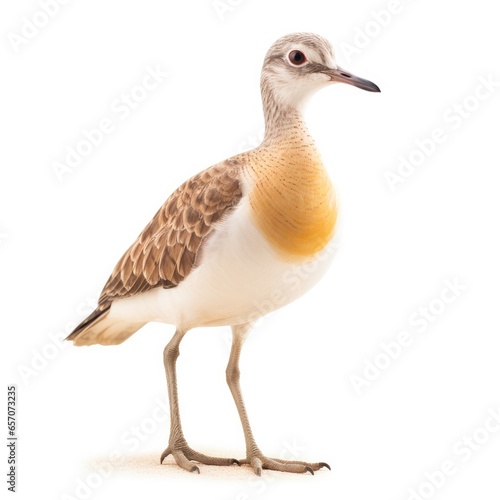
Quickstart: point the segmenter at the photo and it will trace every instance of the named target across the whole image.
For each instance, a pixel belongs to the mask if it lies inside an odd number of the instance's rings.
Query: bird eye
[[[294,50],[289,53],[288,58],[290,62],[294,65],[298,66],[303,64],[307,61],[306,57],[304,53],[298,50]]]

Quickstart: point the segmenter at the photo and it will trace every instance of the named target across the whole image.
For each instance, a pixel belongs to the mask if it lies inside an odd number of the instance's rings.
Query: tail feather
[[[118,319],[113,317],[110,310],[110,305],[105,309],[97,309],[94,311],[71,332],[65,340],[72,340],[74,345],[79,346],[99,344],[104,345],[114,345],[122,343],[142,327],[146,323],[132,323]]]
[[[109,304],[107,307],[101,309],[100,306],[96,309],[77,326],[68,336],[65,340],[73,340],[84,330],[89,326],[93,325],[101,316],[105,315],[109,312],[110,306]]]

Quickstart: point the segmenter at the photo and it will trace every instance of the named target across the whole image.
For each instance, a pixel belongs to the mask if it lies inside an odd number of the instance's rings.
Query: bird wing
[[[69,341],[88,326],[92,325],[102,314],[108,310],[114,300],[132,296],[160,286],[166,288],[175,287],[187,277],[196,264],[203,246],[203,242],[214,229],[216,225],[241,199],[240,176],[239,162],[235,160],[226,160],[199,173],[184,183],[170,196],[131,246],[119,260],[101,293],[96,310],[87,318],[67,337]]]

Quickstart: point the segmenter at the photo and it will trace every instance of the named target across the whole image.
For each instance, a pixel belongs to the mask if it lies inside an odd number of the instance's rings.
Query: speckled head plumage
[[[380,92],[378,86],[368,80],[355,76],[339,67],[335,60],[335,53],[329,41],[318,35],[310,33],[293,33],[280,38],[269,49],[265,57],[262,69],[261,82],[261,90],[266,121],[276,121],[271,119],[288,111],[300,110],[308,98],[318,90],[332,83],[346,83],[368,91]]]

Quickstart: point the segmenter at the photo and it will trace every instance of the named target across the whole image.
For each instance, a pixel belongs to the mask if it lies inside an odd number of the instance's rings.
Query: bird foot
[[[248,464],[253,468],[255,473],[260,477],[263,469],[275,470],[276,471],[296,473],[303,473],[308,472],[314,475],[314,471],[320,470],[321,468],[325,467],[331,470],[331,468],[326,462],[311,463],[302,461],[278,459],[276,458],[268,458],[259,452],[255,453],[244,459],[239,461],[241,465]]]
[[[167,456],[172,455],[178,466],[190,472],[200,473],[199,467],[193,462],[198,462],[203,464],[210,465],[227,466],[235,464],[240,465],[238,460],[231,458],[223,458],[208,456],[195,451],[189,447],[185,441],[167,446],[161,456],[160,464],[162,463]]]

